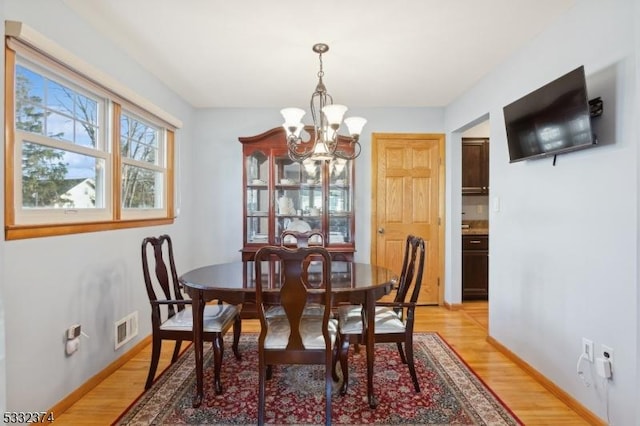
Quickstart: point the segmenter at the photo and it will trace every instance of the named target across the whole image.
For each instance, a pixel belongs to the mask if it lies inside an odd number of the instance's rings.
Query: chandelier
[[[344,115],[348,109],[345,105],[333,104],[333,97],[328,93],[323,81],[322,55],[329,50],[328,44],[320,43],[313,46],[313,51],[319,55],[319,63],[318,82],[314,92],[311,97],[310,106],[313,121],[314,133],[310,139],[306,141],[302,139],[301,134],[304,127],[302,121],[305,111],[299,108],[285,108],[280,111],[285,121],[283,126],[286,131],[289,157],[295,161],[302,162],[307,159],[314,160],[352,160],[359,156],[361,150],[361,146],[358,140],[367,119],[359,117],[350,117],[343,120],[350,136],[338,135]]]

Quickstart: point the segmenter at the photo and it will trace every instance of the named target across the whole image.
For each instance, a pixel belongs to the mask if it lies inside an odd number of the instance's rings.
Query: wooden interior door
[[[372,137],[372,207],[373,211],[372,224],[372,247],[371,262],[383,266],[399,273],[401,269],[406,235],[411,234],[424,238],[426,246],[426,258],[422,285],[419,299],[421,303],[429,303],[440,304],[443,299],[443,292],[440,285],[443,268],[442,260],[443,256],[444,226],[442,222],[444,193],[444,169],[442,159],[444,155],[444,134],[392,134],[374,133]]]

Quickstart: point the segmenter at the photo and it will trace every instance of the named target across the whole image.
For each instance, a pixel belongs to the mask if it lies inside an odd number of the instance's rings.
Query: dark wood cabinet
[[[489,139],[463,138],[462,141],[462,195],[480,195],[489,193]]]
[[[462,287],[463,289],[462,300],[488,300],[488,235],[462,235]]]
[[[303,232],[313,230],[322,231],[326,246],[334,259],[352,261],[355,250],[354,171],[353,161],[337,159],[330,161],[320,161],[306,160],[302,163],[291,160],[288,155],[285,131],[281,126],[255,136],[239,138],[243,151],[243,237],[242,260],[251,260],[259,248],[265,245],[280,245],[282,232],[288,230]],[[313,128],[304,129],[313,137]]]

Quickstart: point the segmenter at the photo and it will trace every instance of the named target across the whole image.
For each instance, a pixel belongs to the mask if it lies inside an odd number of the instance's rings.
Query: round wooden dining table
[[[204,266],[190,271],[180,276],[179,280],[192,300],[193,324],[193,338],[195,358],[197,387],[193,402],[193,407],[199,407],[204,397],[203,388],[203,320],[204,306],[208,301],[217,300],[236,305],[243,305],[255,303],[255,266],[253,261],[240,261]],[[375,304],[378,299],[391,291],[398,281],[398,275],[383,267],[357,262],[333,261],[331,267],[331,287],[335,304],[353,304],[362,305],[365,317],[365,339],[367,359],[367,394],[370,407],[375,408],[377,404],[373,389],[375,314]],[[263,274],[268,275],[262,279],[263,291],[279,292],[279,273],[278,262],[269,262],[262,266]],[[269,283],[266,287],[265,280]]]

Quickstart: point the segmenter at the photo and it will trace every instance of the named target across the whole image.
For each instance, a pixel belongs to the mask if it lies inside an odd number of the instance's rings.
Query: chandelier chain
[[[317,74],[318,77],[321,78],[324,76],[323,65],[322,57],[322,53],[319,53],[319,70]]]

